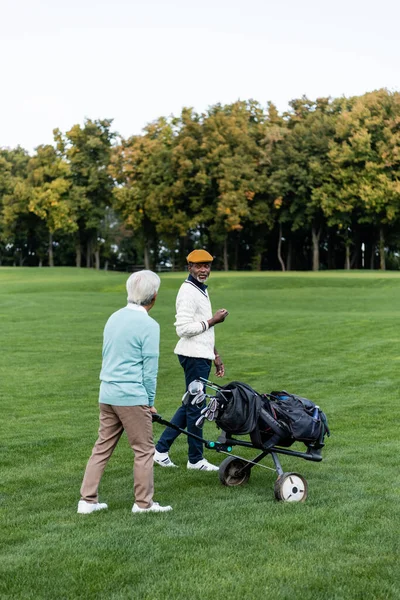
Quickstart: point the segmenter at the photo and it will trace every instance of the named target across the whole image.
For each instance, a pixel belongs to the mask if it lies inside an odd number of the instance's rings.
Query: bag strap
[[[261,437],[262,436],[258,425],[255,430],[250,433],[250,437],[252,442],[256,447],[268,450],[274,446],[279,443],[280,440],[288,436],[288,432],[287,428],[283,426],[270,415],[266,409],[262,406],[260,410],[259,418],[263,420],[272,430],[274,433],[271,438],[267,441],[263,442]]]

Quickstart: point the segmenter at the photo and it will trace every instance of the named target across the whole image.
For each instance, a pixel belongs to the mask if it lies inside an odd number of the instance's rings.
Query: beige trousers
[[[147,508],[152,505],[154,489],[153,474],[153,463],[154,449],[151,413],[148,406],[117,406],[100,403],[100,424],[98,437],[87,465],[81,488],[81,499],[91,503],[98,503],[98,487],[105,468],[124,430],[126,431],[129,443],[134,453],[134,464],[133,473],[135,502],[142,508]]]

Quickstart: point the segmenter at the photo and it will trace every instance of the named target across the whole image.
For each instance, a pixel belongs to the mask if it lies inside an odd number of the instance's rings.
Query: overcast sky
[[[387,0],[338,0],[328,2],[321,0],[148,0],[0,0],[0,110],[0,146],[22,146],[31,152],[36,145],[53,142],[52,130],[58,126],[64,133],[75,123],[83,124],[84,118],[114,118],[113,128],[125,137],[140,133],[145,124],[161,116],[179,115],[183,106],[192,106],[200,113],[216,102],[224,104],[240,99],[255,99],[265,106],[268,100],[274,102],[281,112],[287,109],[288,102],[305,94],[312,99],[322,96],[358,95],[383,87],[393,91],[400,89],[400,3]]]

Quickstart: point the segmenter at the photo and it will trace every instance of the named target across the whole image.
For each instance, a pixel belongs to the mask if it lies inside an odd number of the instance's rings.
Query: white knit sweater
[[[207,291],[203,291],[195,284],[187,280],[181,286],[176,299],[176,318],[175,325],[177,334],[180,338],[174,350],[175,354],[179,354],[184,356],[214,360],[215,356],[214,351],[215,336],[213,327],[210,328],[207,321],[212,318],[212,309],[210,300]]]

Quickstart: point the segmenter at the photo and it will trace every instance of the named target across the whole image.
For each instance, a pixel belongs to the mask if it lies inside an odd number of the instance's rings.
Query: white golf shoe
[[[78,501],[78,506],[77,513],[80,514],[90,514],[96,511],[97,511],[109,508],[107,507],[109,506],[105,503],[90,503],[83,500]]]
[[[174,464],[169,457],[169,456],[168,452],[164,453],[159,452],[155,450],[154,458],[153,459],[155,463],[163,467],[175,467],[178,466]]]
[[[132,513],[155,513],[171,511],[172,507],[168,505],[169,506],[162,506],[158,503],[157,502],[153,502],[153,503],[150,507],[146,508],[142,508],[140,507],[135,503],[132,508]]]
[[[187,464],[187,469],[199,470],[204,471],[218,471],[219,469],[220,468],[208,462],[207,459],[204,458],[202,459],[196,463],[191,463],[189,460]]]

